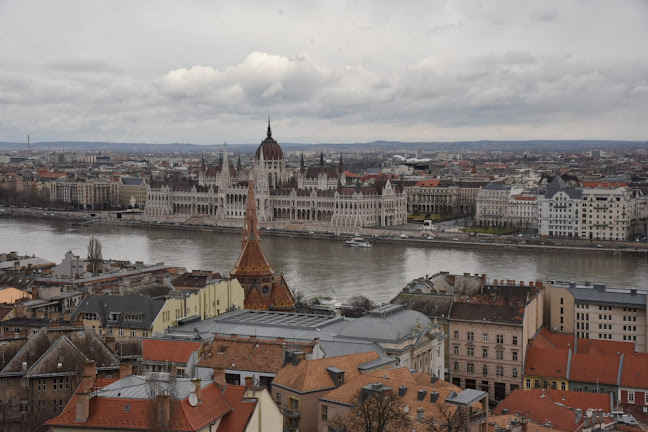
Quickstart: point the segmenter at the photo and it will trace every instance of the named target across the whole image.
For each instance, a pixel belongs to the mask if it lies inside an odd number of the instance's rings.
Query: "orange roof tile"
[[[232,412],[223,418],[218,427],[217,432],[241,432],[245,431],[254,411],[256,407],[256,401],[250,400],[243,401],[245,390],[245,386],[238,386],[228,385],[225,390],[225,397],[232,408]],[[231,414],[236,413],[236,415]]]
[[[417,182],[415,186],[424,187],[436,187],[440,184],[440,179],[432,179],[428,180],[422,180]]]
[[[175,340],[151,339],[142,339],[142,352],[143,360],[164,362],[167,361],[174,363],[186,363],[193,352],[198,350],[202,344],[202,342]]]
[[[570,432],[580,429],[584,420],[578,423],[575,422],[575,411],[566,407],[579,408],[585,412],[588,408],[603,409],[606,413],[610,408],[610,394],[600,394],[541,389],[523,390],[517,389],[510,394],[492,411],[499,416],[505,408],[511,414],[522,414],[533,421],[544,424],[547,420],[551,421],[553,429]],[[556,402],[563,404],[564,406],[557,405]]]
[[[606,340],[588,339],[578,338],[578,348],[577,350],[579,354],[600,354],[617,356],[621,354],[633,354],[635,351],[635,342],[630,342]]]
[[[90,428],[111,428],[141,430],[149,430],[150,412],[153,399],[138,399],[94,397],[90,399],[89,416],[85,423],[76,423],[76,393],[59,416],[53,418],[46,422],[47,425],[60,426],[84,426]],[[170,427],[172,430],[183,431],[197,431],[227,414],[231,411],[231,407],[218,386],[212,383],[201,390],[201,403],[194,407],[189,404],[188,398],[181,401],[171,401],[176,404]],[[126,405],[131,405],[127,413],[124,409]]]
[[[380,357],[375,351],[368,352],[313,360],[302,360],[299,364],[295,366],[290,363],[278,372],[273,381],[273,385],[278,385],[299,392],[308,392],[322,390],[334,387],[334,384],[326,368],[331,366],[345,371],[345,383],[360,376],[359,365]]]
[[[617,385],[620,363],[621,358],[616,356],[595,354],[573,354],[570,373],[570,381],[587,382],[596,382],[597,380],[602,384],[606,384]]]
[[[524,375],[561,378],[567,378],[567,371],[569,367],[569,350],[552,348],[542,348],[534,346],[528,346]]]
[[[283,341],[251,338],[225,337],[214,337],[210,343],[204,347],[202,358],[197,365],[201,367],[253,371],[257,372],[276,373],[284,367],[284,352],[286,348],[294,347],[303,352],[313,353],[314,342],[292,343],[286,345]]]
[[[648,389],[648,353],[633,353],[624,356],[624,360],[621,381],[621,385],[625,387]]]
[[[553,332],[544,327],[542,327],[539,332],[530,343],[530,345],[543,348],[550,348],[548,347],[563,349],[567,349],[571,348],[574,349],[575,343],[575,338],[573,333],[563,333]]]

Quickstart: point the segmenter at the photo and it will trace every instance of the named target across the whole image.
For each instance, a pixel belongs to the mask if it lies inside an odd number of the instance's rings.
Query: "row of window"
[[[498,334],[496,336],[496,344],[504,344],[504,335]],[[473,341],[475,340],[475,336],[474,332],[467,332],[466,340]],[[482,338],[482,342],[488,342],[489,338],[488,333],[483,333]],[[512,336],[512,345],[518,345],[518,336]],[[459,340],[459,331],[455,330],[453,334],[455,340]]]
[[[497,360],[504,360],[504,349],[496,349],[495,351]],[[475,351],[473,346],[467,346],[466,349],[466,356],[474,356]],[[516,361],[518,360],[518,351],[513,350],[512,353],[511,360]],[[488,358],[488,348],[482,348],[482,358]],[[453,345],[453,351],[454,355],[459,355],[459,345]]]
[[[475,373],[475,367],[474,363],[466,363],[466,372],[471,373]],[[503,366],[496,366],[496,376],[504,377],[504,370]],[[488,365],[482,365],[482,374],[487,377],[488,374]],[[454,372],[458,372],[460,367],[458,362],[454,362],[453,367]],[[518,377],[518,372],[517,368],[512,368],[512,377],[514,378]]]

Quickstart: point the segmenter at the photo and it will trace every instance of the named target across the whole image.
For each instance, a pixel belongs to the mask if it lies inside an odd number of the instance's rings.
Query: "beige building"
[[[112,182],[96,179],[85,181],[74,181],[61,177],[56,182],[52,182],[50,186],[50,201],[58,203],[70,204],[78,209],[87,210],[95,210],[109,208],[112,202]]]
[[[121,177],[116,183],[118,183],[118,205],[122,208],[131,208],[133,201],[136,204],[132,208],[143,209],[146,207],[147,195],[148,190],[147,183],[144,179],[140,178]]]
[[[478,181],[458,181],[446,179],[433,179],[429,180],[421,180],[414,185],[405,187],[407,198],[408,213],[452,214],[457,215],[465,214],[470,215],[475,214],[476,208],[476,203],[478,192],[488,182]]]
[[[491,287],[484,287],[490,294],[455,300],[452,306],[449,322],[449,369],[450,381],[459,387],[476,389],[488,392],[491,398],[498,401],[522,385],[524,358],[528,341],[543,324],[543,283],[533,283],[528,286],[511,284],[512,281],[500,282],[495,280]]]
[[[573,333],[582,338],[634,342],[639,352],[646,352],[648,337],[646,301],[648,297],[648,290],[640,290],[632,288],[613,288],[600,284],[551,281],[547,284],[545,310],[545,319],[554,331]]]
[[[628,187],[621,187],[613,189],[593,188],[583,189],[581,205],[581,213],[582,217],[580,237],[585,239],[604,240],[632,240],[639,234],[645,232],[645,227],[640,225],[640,220],[646,216],[642,214],[645,206],[645,200],[639,190],[633,190]]]

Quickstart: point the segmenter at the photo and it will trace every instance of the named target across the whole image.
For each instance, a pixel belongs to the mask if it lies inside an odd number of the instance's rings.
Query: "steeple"
[[[300,173],[302,173],[302,175],[305,171],[304,156],[303,152],[302,151],[301,158],[300,169]]]
[[[320,166],[324,166],[324,158],[323,151],[321,151],[320,158]]]
[[[267,138],[272,138],[272,134],[270,120],[269,113],[268,115],[268,123],[267,134]]]
[[[245,290],[246,295],[253,286],[255,278],[273,276],[274,272],[265,257],[261,247],[261,240],[259,235],[256,202],[254,191],[254,181],[250,178],[248,188],[247,203],[242,235],[242,250],[238,259],[230,273],[231,276],[237,278]]]
[[[239,153],[237,161],[237,172],[240,172],[242,170],[241,157]]]

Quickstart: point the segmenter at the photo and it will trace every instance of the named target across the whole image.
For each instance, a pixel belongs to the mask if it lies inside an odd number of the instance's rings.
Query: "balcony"
[[[282,414],[286,417],[289,418],[293,419],[301,417],[300,416],[300,410],[298,409],[292,409],[285,407],[281,407]]]

